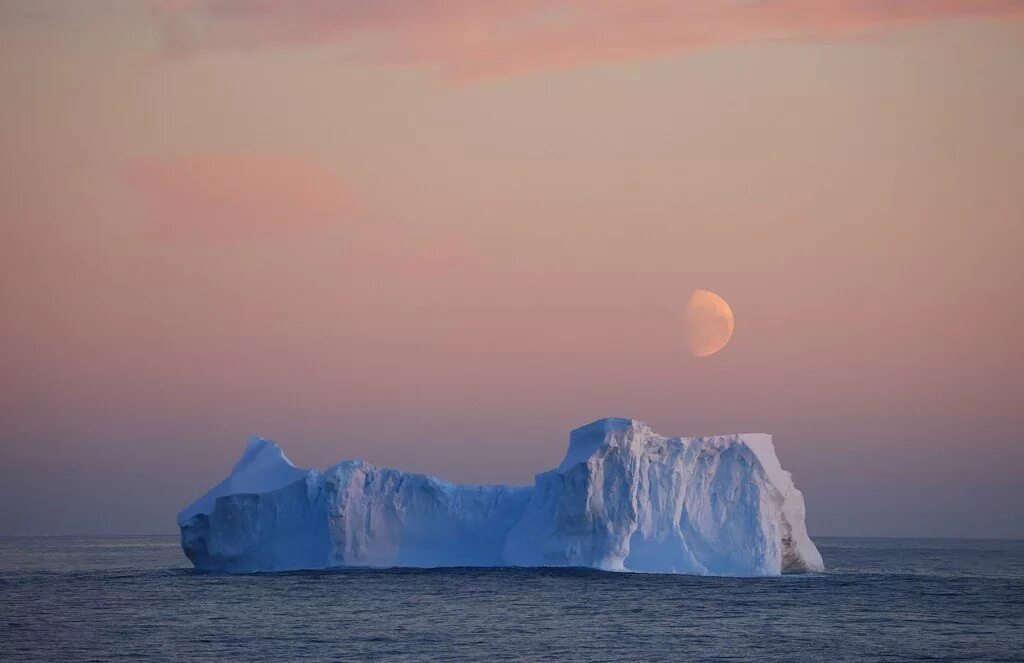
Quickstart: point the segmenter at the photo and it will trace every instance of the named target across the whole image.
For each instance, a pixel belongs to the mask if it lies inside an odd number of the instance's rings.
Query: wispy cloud
[[[298,157],[275,155],[200,154],[173,158],[141,160],[133,165],[128,174],[128,180],[140,193],[147,213],[157,228],[170,235],[189,238],[232,239],[308,229],[343,219],[350,208],[350,200],[339,178],[321,165]]]
[[[357,56],[381,63],[436,65],[453,78],[486,77],[680,53],[734,43],[772,39],[830,38],[849,33],[951,18],[1021,19],[1024,15],[1024,0],[645,0],[511,0],[503,3],[478,0],[319,0],[284,2],[276,0],[154,0],[167,54],[180,56],[197,50],[252,49],[332,42],[346,42]]]

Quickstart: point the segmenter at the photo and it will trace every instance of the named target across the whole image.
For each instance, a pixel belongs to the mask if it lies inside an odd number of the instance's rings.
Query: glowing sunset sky
[[[226,473],[253,432],[279,440],[294,462],[322,467],[353,457],[466,482],[527,482],[562,459],[569,429],[603,416],[637,416],[665,435],[771,431],[781,458],[806,496],[811,534],[1024,536],[1024,260],[1024,0],[787,0],[696,2],[410,0],[286,3],[267,0],[0,1],[0,533],[175,532],[175,512]],[[724,350],[699,360],[688,352],[682,311],[695,288],[724,296],[736,315],[735,333]]]

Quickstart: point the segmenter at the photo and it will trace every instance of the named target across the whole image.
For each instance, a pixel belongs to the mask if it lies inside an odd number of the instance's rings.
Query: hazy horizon
[[[634,417],[667,437],[767,431],[804,497],[811,536],[1024,538],[1024,349],[1024,268],[1019,255],[1024,239],[1024,4],[1009,0],[724,3],[708,10],[657,0],[634,12],[617,3],[525,0],[492,7],[478,2],[308,3],[112,0],[76,3],[0,0],[0,535],[175,533],[177,512],[226,475],[252,434],[275,439],[296,465],[323,468],[350,457],[466,483],[525,483],[562,460],[570,429],[606,416]],[[736,314],[733,337],[720,352],[699,359],[688,352],[682,311],[695,288],[717,292]]]

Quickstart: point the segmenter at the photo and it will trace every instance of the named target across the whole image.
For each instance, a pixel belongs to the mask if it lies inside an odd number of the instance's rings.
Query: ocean
[[[1024,541],[982,540],[815,538],[829,571],[825,573],[767,578],[733,578],[611,573],[580,569],[439,569],[343,570],[230,576],[194,572],[174,537],[48,537],[0,538],[0,661],[180,660],[185,661],[538,660],[621,661],[1024,661]]]

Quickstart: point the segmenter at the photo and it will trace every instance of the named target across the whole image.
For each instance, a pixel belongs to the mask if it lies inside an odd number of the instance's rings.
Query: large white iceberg
[[[822,558],[806,533],[803,497],[777,459],[770,434],[745,434],[688,438],[664,438],[636,419],[603,419],[572,431],[566,457],[556,469],[539,474],[533,487],[457,485],[431,476],[386,469],[360,461],[345,461],[323,472],[295,467],[274,442],[254,437],[228,477],[179,514],[183,550],[197,569],[236,572],[355,567],[519,566],[591,567],[605,570],[755,576],[823,570]]]

